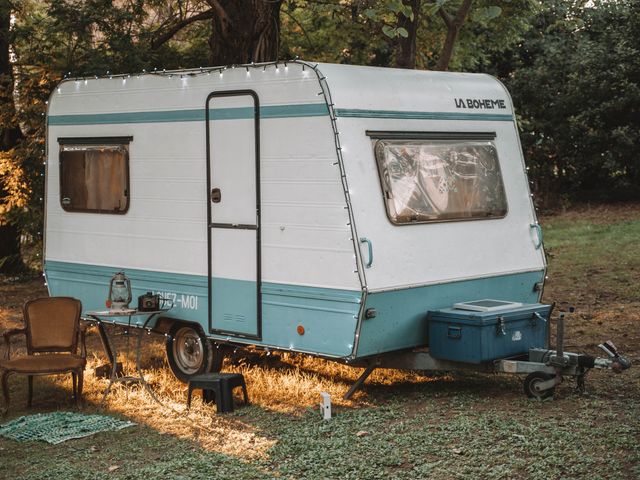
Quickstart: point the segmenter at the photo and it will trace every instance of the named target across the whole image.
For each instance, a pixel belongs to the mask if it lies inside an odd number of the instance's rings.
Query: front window
[[[60,139],[60,199],[62,207],[65,211],[123,214],[129,209],[129,139],[106,139]]]
[[[402,138],[374,138],[374,149],[380,176],[388,216],[393,223],[399,224],[502,217],[507,214],[507,202],[495,145],[492,140],[456,138]]]

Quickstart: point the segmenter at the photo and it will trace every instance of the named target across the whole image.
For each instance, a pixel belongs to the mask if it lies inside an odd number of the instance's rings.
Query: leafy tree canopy
[[[491,71],[504,80],[512,94],[519,117],[525,154],[538,190],[548,204],[557,196],[585,200],[638,198],[640,185],[640,162],[635,154],[640,146],[640,45],[637,40],[640,33],[640,5],[633,1],[595,1],[587,3],[556,1],[546,3],[522,42],[499,56],[494,56]]]
[[[0,0],[0,237],[5,245],[17,245],[17,237],[35,242],[41,238],[46,104],[50,92],[65,75],[78,77],[209,65],[297,57],[317,61],[411,68],[490,72],[504,81],[514,97],[527,163],[542,199],[551,204],[559,195],[568,199],[621,198],[640,197],[640,163],[635,153],[640,145],[640,43],[640,5],[635,0],[564,0],[163,0]]]

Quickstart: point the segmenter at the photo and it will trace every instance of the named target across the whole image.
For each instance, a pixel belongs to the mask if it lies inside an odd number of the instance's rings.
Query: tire
[[[555,390],[555,386],[549,389],[541,391],[536,390],[536,385],[540,383],[554,378],[554,375],[549,374],[544,372],[533,372],[525,378],[523,386],[525,394],[530,398],[536,398],[540,400],[553,396]]]
[[[211,365],[212,350],[208,340],[195,328],[189,325],[183,324],[174,324],[171,328],[166,343],[166,353],[168,362],[174,376],[179,380],[186,383],[195,375],[208,372]]]

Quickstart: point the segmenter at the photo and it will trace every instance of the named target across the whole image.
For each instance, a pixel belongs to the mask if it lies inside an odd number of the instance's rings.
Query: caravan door
[[[261,270],[260,247],[260,171],[259,101],[257,94],[250,90],[212,92],[207,98],[206,107],[208,238],[209,266],[208,282],[209,302],[209,333],[224,334],[237,337],[261,339]]]

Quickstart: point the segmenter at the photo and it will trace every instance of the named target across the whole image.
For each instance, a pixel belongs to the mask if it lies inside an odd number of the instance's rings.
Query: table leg
[[[144,335],[146,327],[155,314],[152,314],[144,323],[139,333],[136,351],[136,366],[139,379],[142,384],[151,397],[158,403],[163,406],[163,403],[158,399],[150,385],[146,381],[142,373],[141,360],[142,339]]]
[[[118,381],[117,374],[117,351],[114,344],[111,343],[105,328],[102,322],[98,324],[100,334],[105,352],[109,358],[111,365],[111,370],[110,374],[109,383],[103,394],[102,398],[101,403],[104,403],[109,392],[113,384]]]
[[[138,382],[142,384],[152,398],[159,404],[164,405],[158,398],[153,391],[151,387],[146,381],[142,373],[141,360],[142,339],[149,323],[159,312],[151,312],[148,316],[141,329],[137,323],[140,332],[137,340],[136,357],[136,364],[137,376],[132,376],[124,375],[118,378],[118,365],[117,361],[118,355],[116,345],[111,339],[105,327],[105,323],[94,316],[89,316],[96,320],[103,348],[111,366],[111,370],[109,378],[109,383],[104,392],[101,403],[105,402],[107,396],[110,391],[113,384],[119,382]],[[131,318],[129,315],[129,321],[127,327],[131,329]],[[127,354],[129,344],[127,338]]]
[[[103,322],[99,321],[101,322],[97,322],[98,330],[100,336],[103,349],[108,358],[109,362],[111,363],[112,373],[116,367],[116,358],[113,352],[113,350],[104,326]]]

